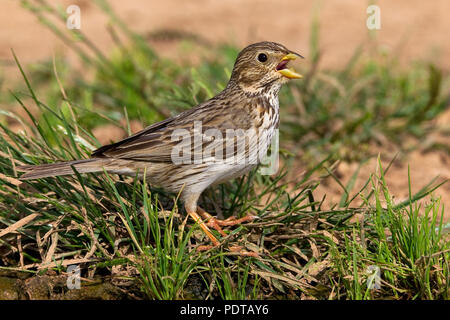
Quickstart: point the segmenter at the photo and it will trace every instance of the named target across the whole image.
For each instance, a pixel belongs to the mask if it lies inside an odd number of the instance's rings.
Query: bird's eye
[[[258,56],[258,61],[262,62],[266,62],[267,60],[267,55],[264,53],[260,53]]]

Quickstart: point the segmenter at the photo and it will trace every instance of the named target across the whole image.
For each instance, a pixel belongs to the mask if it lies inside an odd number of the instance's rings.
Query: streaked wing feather
[[[195,121],[201,121],[203,132],[209,128],[217,129],[225,136],[226,129],[232,129],[241,128],[245,130],[251,127],[252,123],[248,111],[244,112],[244,106],[239,106],[235,101],[228,104],[217,104],[214,98],[194,108],[186,111],[176,116],[154,124],[131,136],[118,142],[97,149],[92,155],[94,157],[109,157],[140,161],[163,162],[171,162],[173,149],[176,146],[180,144],[180,141],[172,139],[174,131],[178,129],[185,129],[193,136]],[[205,140],[203,142],[201,150],[204,150],[211,141]],[[225,110],[230,105],[236,106],[237,111]],[[218,140],[214,144],[214,148],[219,144],[223,145],[223,141]],[[191,154],[197,153],[199,150],[192,150]]]

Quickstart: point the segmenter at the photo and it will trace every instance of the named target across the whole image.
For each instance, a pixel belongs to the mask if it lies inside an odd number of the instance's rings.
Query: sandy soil
[[[436,183],[444,182],[446,180],[450,179],[450,157],[444,153],[434,152],[424,153],[420,151],[414,151],[409,154],[402,155],[393,162],[391,167],[385,176],[389,191],[394,197],[394,203],[400,203],[409,199],[408,192],[408,166],[409,164],[411,178],[412,194],[417,193],[421,188],[430,183],[432,179],[437,178]],[[333,179],[329,178],[319,186],[315,194],[315,199],[320,200],[326,194],[325,208],[338,203],[344,193],[342,187]],[[379,173],[377,158],[373,158],[361,167],[359,173],[358,178],[349,196],[352,197],[364,186],[371,173]],[[341,180],[345,186],[349,180],[358,167],[358,163],[346,163],[344,162],[340,164],[335,173]],[[449,204],[450,184],[447,182],[432,194],[441,198],[441,211],[443,205],[445,208],[445,221],[450,220]],[[394,157],[390,158],[385,156],[381,158],[384,171]],[[356,206],[362,202],[360,197],[357,197],[351,206]],[[424,201],[420,201],[422,205],[429,203],[429,198]],[[368,192],[364,190],[363,194],[367,196]]]
[[[277,1],[261,0],[187,0],[183,1],[169,0],[161,1],[109,0],[114,9],[130,28],[143,33],[161,29],[182,30],[200,35],[212,43],[231,41],[240,46],[260,40],[270,40],[280,42],[308,57],[310,27],[313,15],[317,13],[321,24],[320,45],[324,52],[322,67],[338,67],[346,63],[358,45],[367,40],[366,15],[367,1],[345,0],[312,1],[302,0],[281,0]],[[381,9],[381,29],[375,33],[377,40],[386,50],[400,56],[405,67],[414,60],[424,59],[434,62],[446,70],[450,70],[450,41],[448,41],[450,0],[421,1],[417,0],[381,0],[377,2]],[[6,75],[6,79],[14,79],[19,72],[12,62],[11,48],[13,48],[22,62],[27,63],[49,58],[56,49],[63,52],[74,62],[76,57],[47,29],[40,24],[35,17],[21,7],[18,0],[0,0],[0,72]],[[410,164],[414,189],[419,189],[436,175],[450,179],[450,155],[443,152],[424,153],[417,151],[397,161],[387,177],[391,191],[400,198],[407,197],[407,165]],[[106,53],[114,44],[104,27],[107,22],[106,18],[94,4],[87,0],[49,1],[67,8],[68,4],[77,4],[81,7],[82,30]],[[331,181],[318,192],[327,192],[329,201],[337,202],[342,191]],[[155,44],[161,54],[171,57],[176,57],[175,45]],[[355,170],[354,165],[343,164],[338,170],[345,182]],[[450,208],[450,182],[436,193],[443,197],[446,208]],[[102,128],[95,133],[102,137],[106,131],[108,137],[120,138],[124,133],[114,131],[110,128]],[[370,162],[361,171],[361,181],[365,181],[369,172],[375,172],[375,162]],[[450,123],[449,113],[437,121],[446,125]],[[445,215],[450,219],[450,209]]]
[[[435,184],[447,181],[433,193],[433,196],[441,198],[441,204],[440,211],[445,207],[444,216],[444,220],[450,222],[450,153],[443,151],[430,151],[426,152],[424,148],[420,148],[411,152],[406,154],[394,146],[382,146],[373,151],[374,153],[379,152],[383,170],[386,170],[390,162],[395,158],[385,177],[390,193],[395,196],[394,202],[399,203],[409,199],[408,171],[409,166],[411,180],[412,194],[419,192],[423,187],[427,185],[436,177]],[[343,192],[342,187],[332,178],[327,178],[318,188],[315,195],[316,199],[321,199],[326,194],[325,208],[338,203],[339,203]],[[354,186],[350,194],[351,198],[360,191],[372,173],[379,173],[378,166],[378,162],[376,158],[372,158],[360,168],[359,173]],[[349,163],[341,162],[334,173],[340,179],[343,185],[347,185],[351,178],[358,168],[359,163]],[[448,126],[450,123],[450,108],[434,121],[436,126]],[[449,144],[448,137],[433,134],[429,137],[429,141],[440,141]],[[361,203],[361,198],[357,197],[351,206],[355,206]],[[420,202],[423,205],[429,202],[429,198]],[[296,172],[301,172],[301,168]],[[363,193],[367,196],[367,191]]]
[[[321,26],[321,46],[325,51],[323,64],[327,66],[340,65],[352,55],[354,48],[367,39],[367,1],[343,0],[314,1],[302,0],[229,0],[225,1],[211,0],[167,0],[163,1],[109,0],[115,10],[131,29],[143,32],[159,29],[179,29],[201,35],[212,42],[233,41],[240,46],[259,40],[271,40],[280,42],[308,56],[308,45],[312,16],[317,12]],[[446,0],[421,1],[417,0],[379,0],[378,4],[381,10],[381,28],[376,34],[378,41],[388,50],[400,51],[405,63],[418,59],[429,59],[448,69],[450,68],[450,43],[447,39],[450,22],[447,14],[450,10],[450,2]],[[48,57],[56,47],[65,48],[57,38],[48,30],[40,24],[34,16],[21,8],[19,0],[2,0],[0,6],[0,59],[11,60],[10,48],[14,48],[19,57],[24,61],[34,61]],[[70,4],[78,4],[81,9],[81,30],[91,37],[100,48],[107,51],[112,45],[112,41],[104,27],[107,20],[93,2],[86,0],[55,0],[50,2],[54,5],[61,5],[64,9]],[[171,48],[167,48],[165,54],[175,54]]]

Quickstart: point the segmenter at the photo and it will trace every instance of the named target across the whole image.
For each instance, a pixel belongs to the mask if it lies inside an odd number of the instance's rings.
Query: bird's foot
[[[223,220],[218,219],[212,216],[201,208],[197,208],[197,212],[192,211],[188,211],[188,213],[199,225],[211,241],[213,245],[202,245],[197,247],[197,251],[206,251],[216,247],[220,246],[220,243],[209,230],[209,227],[213,228],[219,232],[223,237],[228,235],[222,230],[221,226],[231,226],[254,220],[260,217],[255,216],[248,216],[238,219],[233,217]],[[260,257],[256,252],[251,252],[244,250],[242,246],[233,246],[228,249],[232,254],[241,256],[254,257]],[[206,220],[206,224],[201,218],[201,217]]]
[[[193,218],[195,222],[199,224],[200,228],[203,230],[206,235],[211,241],[213,244],[213,246],[217,246],[221,244],[220,243],[214,236],[210,231],[207,225],[200,217],[196,212],[188,212],[189,215]],[[207,247],[209,246],[204,246]]]
[[[234,246],[229,248],[230,252],[231,252],[235,253],[240,256],[253,257],[257,258],[261,256],[259,254],[255,252],[249,251],[244,250],[242,246]]]
[[[207,251],[212,249],[216,247],[217,247],[219,246],[211,245],[199,245],[201,246],[197,246],[196,249],[198,252]]]
[[[257,258],[261,256],[258,253],[245,250],[244,250],[242,246],[233,246],[228,249],[233,255],[234,255]],[[218,245],[201,245],[196,248],[196,250],[200,252],[203,251],[207,251],[212,249],[218,247]]]
[[[199,207],[198,207],[197,211],[203,219],[205,219],[207,226],[214,229],[219,232],[222,236],[227,236],[227,234],[223,231],[222,227],[225,226],[232,226],[241,224],[247,222],[252,221],[259,218],[258,216],[252,216],[250,215],[240,218],[239,219],[233,216],[228,218],[224,220],[221,220],[214,217]]]
[[[254,216],[248,215],[246,216],[241,218],[237,218],[233,216],[230,217],[224,220],[217,219],[213,217],[213,219],[215,219],[217,224],[220,226],[232,226],[240,224],[247,222],[250,222],[259,218],[258,216]]]

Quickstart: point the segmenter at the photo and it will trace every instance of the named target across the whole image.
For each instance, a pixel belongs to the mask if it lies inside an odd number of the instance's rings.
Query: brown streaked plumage
[[[255,149],[259,152],[266,152],[273,134],[279,123],[279,114],[278,93],[282,84],[293,78],[302,77],[286,66],[288,61],[300,55],[279,44],[271,42],[259,42],[244,48],[238,55],[228,84],[223,91],[211,99],[173,117],[154,124],[123,140],[100,148],[93,152],[90,159],[32,166],[22,166],[17,169],[25,172],[20,179],[24,180],[73,174],[72,165],[79,173],[106,172],[136,176],[146,174],[146,179],[152,184],[160,186],[169,191],[177,193],[181,191],[181,198],[189,215],[198,223],[216,246],[218,242],[210,232],[207,225],[201,220],[200,216],[208,220],[208,224],[224,234],[219,226],[230,225],[253,219],[250,217],[236,219],[232,218],[224,221],[216,220],[197,206],[197,201],[201,193],[208,187],[244,174],[256,166],[258,161],[231,161],[233,155],[237,158],[247,157],[256,159]],[[237,151],[237,138],[226,136],[229,129],[236,130],[241,129],[247,132],[252,132],[257,139],[246,146],[242,152]],[[174,139],[178,132],[190,133],[194,138],[199,123],[201,124],[200,135],[203,139],[198,146],[193,141],[185,145],[180,143],[180,139]],[[181,146],[192,153],[185,162],[177,163],[173,157],[174,148]],[[225,147],[229,143],[235,147],[232,151]],[[196,162],[196,155],[202,155],[202,161]],[[208,134],[209,130],[215,134]]]

